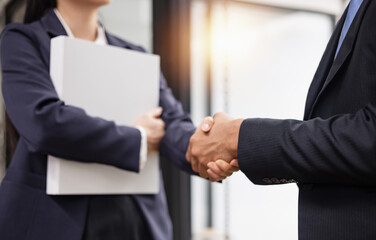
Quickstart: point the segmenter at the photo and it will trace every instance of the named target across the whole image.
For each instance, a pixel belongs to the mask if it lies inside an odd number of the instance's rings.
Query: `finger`
[[[152,118],[153,117],[157,118],[160,117],[163,111],[163,108],[162,107],[158,107],[154,109],[151,111]]]
[[[233,159],[230,163],[232,166],[238,168],[240,170],[239,164],[237,159]]]
[[[227,115],[228,114],[226,114],[222,112],[217,112],[219,113],[214,114],[213,119],[215,120],[223,117]]]
[[[201,130],[206,133],[210,131],[214,123],[214,119],[211,117],[205,117],[200,126]]]
[[[217,159],[216,164],[220,169],[222,171],[228,174],[232,173],[239,170],[235,167],[223,160],[218,160]]]
[[[186,160],[191,163],[191,144],[189,144],[186,154]]]
[[[198,170],[200,171],[198,171],[201,177],[205,178],[205,179],[209,177],[207,173],[207,169],[208,169],[206,165],[207,165],[205,162],[205,164],[199,161],[198,164]]]
[[[236,166],[231,165],[231,163],[227,163],[226,161],[222,160],[218,160],[219,162],[217,164],[222,170],[227,172],[231,173],[239,171],[239,168]]]
[[[194,172],[199,173],[199,164],[198,160],[194,157],[191,157],[191,163],[192,169]]]
[[[203,166],[200,164],[199,167],[199,174],[202,178],[206,179],[209,178],[207,171],[207,168]]]
[[[217,174],[210,169],[208,169],[207,172],[209,176],[210,181],[215,182],[226,179],[222,177]]]
[[[216,122],[218,121],[221,122],[232,119],[228,114],[223,112],[218,112],[220,113],[216,113],[213,118],[215,123]]]
[[[161,129],[165,129],[165,122],[161,119],[156,119],[157,122],[156,122]]]
[[[208,166],[211,171],[222,177],[226,177],[231,175],[233,173],[228,173],[224,171],[219,168],[218,164],[214,163],[215,162],[212,162],[208,163]]]

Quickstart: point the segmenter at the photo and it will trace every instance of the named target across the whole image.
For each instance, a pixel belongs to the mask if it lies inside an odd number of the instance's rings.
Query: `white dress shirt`
[[[146,164],[147,160],[147,137],[146,132],[144,128],[140,126],[135,127],[140,131],[141,136],[140,159],[140,170],[142,170]],[[102,45],[106,45],[108,44],[104,28],[99,24],[98,23],[97,37],[95,41],[96,44]],[[54,11],[64,28],[69,38],[74,38],[74,36],[70,28],[66,23],[61,15],[57,9],[55,7]]]

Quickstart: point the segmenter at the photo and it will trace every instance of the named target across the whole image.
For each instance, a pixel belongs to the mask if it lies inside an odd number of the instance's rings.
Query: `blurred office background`
[[[199,124],[203,117],[223,110],[235,117],[257,117],[302,119],[307,91],[317,66],[337,20],[347,5],[348,0],[141,0],[113,0],[112,4],[103,8],[99,16],[107,30],[125,39],[143,46],[149,51],[160,54],[162,58],[162,69],[175,95],[181,100],[186,111],[190,111],[195,124]],[[174,226],[174,240],[226,240],[262,240],[266,239],[297,240],[297,214],[298,190],[295,184],[263,187],[253,185],[242,173],[238,173],[221,184],[208,182],[197,177],[191,177],[162,162],[170,211]],[[24,0],[0,0],[0,30],[6,23],[21,21],[24,9]],[[5,130],[1,126],[0,131],[1,158],[0,165],[0,180],[3,175],[6,150],[4,143]],[[3,126],[4,119],[1,112],[0,122]]]

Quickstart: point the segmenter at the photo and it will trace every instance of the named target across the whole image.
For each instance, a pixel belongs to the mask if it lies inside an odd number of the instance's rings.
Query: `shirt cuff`
[[[140,131],[141,135],[140,155],[140,171],[145,167],[147,160],[147,137],[145,129],[143,127],[137,126],[136,128]]]

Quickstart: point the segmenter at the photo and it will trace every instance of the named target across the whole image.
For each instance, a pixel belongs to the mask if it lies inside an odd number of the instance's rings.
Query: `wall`
[[[100,11],[100,20],[104,25],[106,30],[128,41],[137,45],[141,45],[149,51],[153,50],[152,49],[152,0],[113,0],[112,3],[104,7]]]

